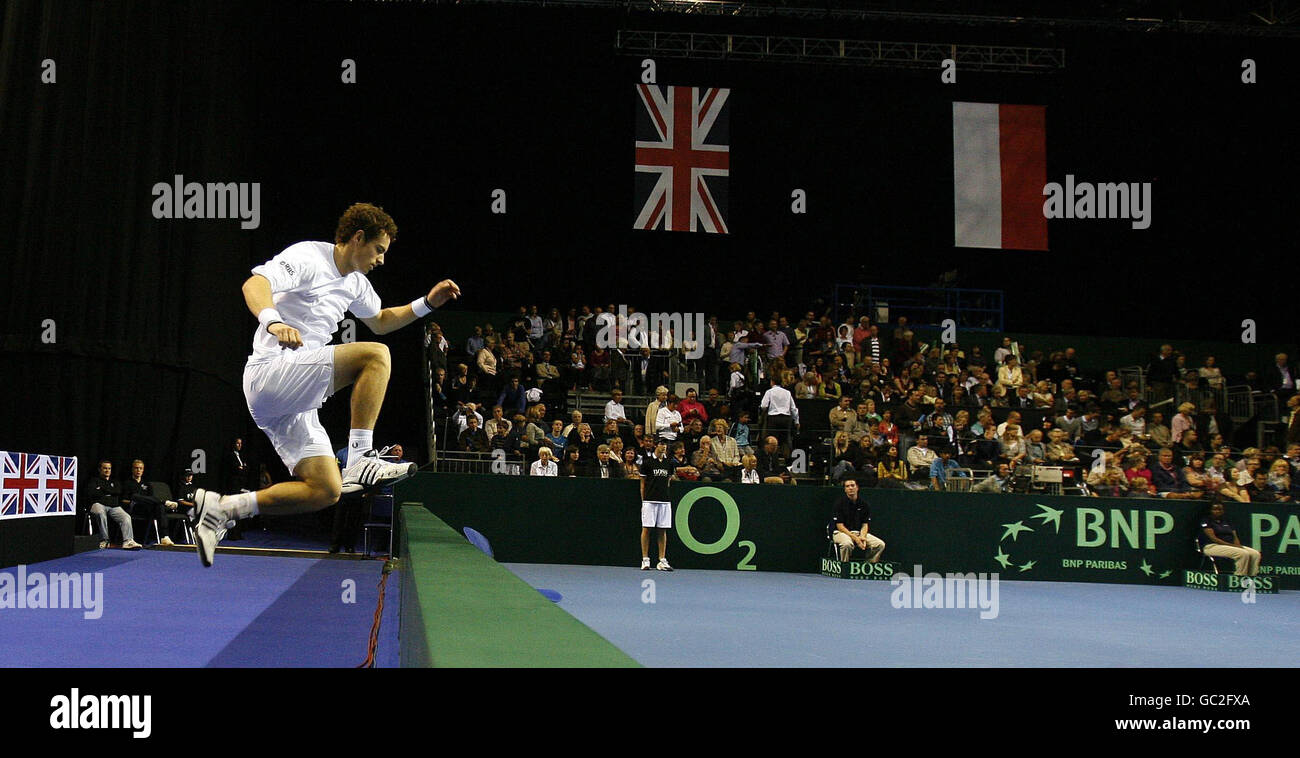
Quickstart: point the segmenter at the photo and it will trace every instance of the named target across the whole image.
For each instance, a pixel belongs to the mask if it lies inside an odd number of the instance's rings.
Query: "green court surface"
[[[403,567],[401,657],[402,666],[473,667],[637,667],[638,663],[473,545],[422,506],[405,503],[400,512]]]

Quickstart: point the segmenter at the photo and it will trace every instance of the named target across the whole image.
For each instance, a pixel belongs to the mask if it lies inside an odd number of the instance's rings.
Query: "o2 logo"
[[[736,566],[737,570],[756,570],[757,566],[751,563],[757,551],[756,545],[751,541],[745,540],[735,543],[740,529],[740,512],[737,504],[732,496],[719,488],[706,486],[691,490],[679,501],[674,518],[677,534],[685,546],[692,551],[704,555],[711,555],[723,552],[735,544],[747,549],[748,553]],[[705,499],[711,499],[722,505],[726,520],[723,533],[716,542],[702,543],[690,532],[689,517],[691,510],[698,502]]]

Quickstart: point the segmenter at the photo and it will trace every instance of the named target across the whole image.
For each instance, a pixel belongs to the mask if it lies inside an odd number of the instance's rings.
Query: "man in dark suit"
[[[224,492],[231,493],[236,493],[246,489],[249,469],[246,455],[243,451],[243,438],[236,438],[233,443],[232,449],[226,453],[224,469]]]
[[[1264,383],[1263,390],[1275,393],[1280,402],[1284,402],[1297,392],[1297,379],[1296,368],[1289,363],[1288,356],[1284,353],[1280,353],[1275,356],[1275,363],[1265,370],[1263,379]]]

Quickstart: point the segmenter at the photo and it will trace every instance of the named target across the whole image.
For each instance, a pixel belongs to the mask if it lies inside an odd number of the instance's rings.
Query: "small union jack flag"
[[[0,451],[0,518],[11,518],[53,515],[74,515],[76,511],[77,458]]]
[[[636,132],[636,229],[728,233],[726,220],[729,170],[729,89],[640,84],[637,88],[639,102]]]

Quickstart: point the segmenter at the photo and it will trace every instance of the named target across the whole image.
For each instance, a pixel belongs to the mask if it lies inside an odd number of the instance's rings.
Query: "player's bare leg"
[[[351,428],[373,430],[382,406],[391,372],[391,360],[389,348],[381,343],[359,342],[335,346],[334,352],[334,374],[333,393],[352,385],[351,414]]]

